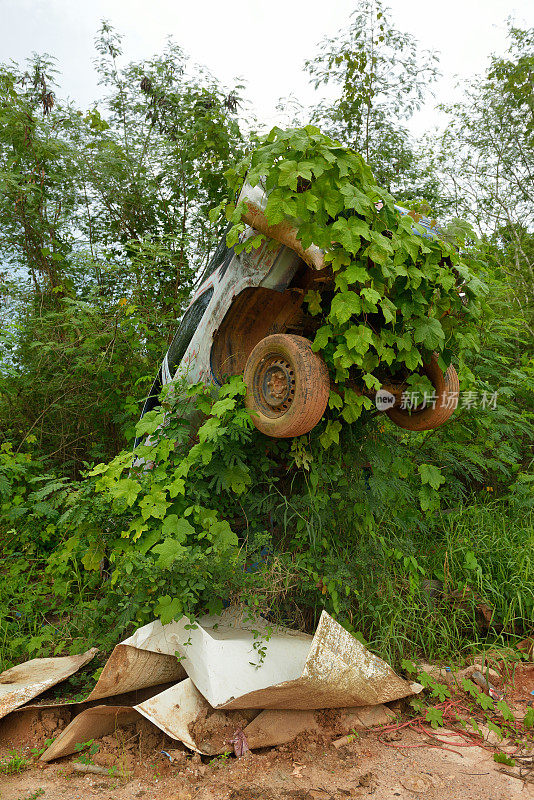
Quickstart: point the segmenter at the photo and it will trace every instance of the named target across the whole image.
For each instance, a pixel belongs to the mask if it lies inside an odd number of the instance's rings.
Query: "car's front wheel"
[[[300,336],[288,334],[273,334],[262,339],[251,352],[244,369],[244,381],[247,387],[245,405],[252,412],[252,420],[257,429],[272,438],[287,438],[302,435],[310,431],[321,419],[325,411],[329,395],[329,374],[324,360],[312,350],[310,341]]]

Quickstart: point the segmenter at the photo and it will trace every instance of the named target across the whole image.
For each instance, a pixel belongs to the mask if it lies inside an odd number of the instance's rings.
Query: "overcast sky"
[[[94,55],[93,40],[101,19],[106,18],[124,35],[125,55],[129,61],[147,57],[159,51],[169,35],[198,62],[205,64],[223,83],[232,84],[235,77],[243,77],[247,85],[246,94],[259,118],[270,126],[280,121],[276,107],[278,98],[294,93],[304,103],[312,102],[313,92],[302,69],[304,60],[313,56],[316,44],[326,35],[332,35],[345,25],[357,0],[206,0],[16,0],[0,0],[0,61],[22,61],[33,52],[47,53],[57,58],[63,90],[82,108],[90,106],[99,93],[92,62]],[[506,18],[511,15],[519,25],[534,25],[534,3],[530,0],[463,0],[434,3],[429,0],[389,0],[397,27],[414,35],[424,47],[440,51],[443,77],[435,89],[436,99],[430,99],[410,125],[416,134],[441,121],[434,108],[435,102],[454,99],[456,77],[469,77],[484,70],[490,52],[503,52],[506,46]]]

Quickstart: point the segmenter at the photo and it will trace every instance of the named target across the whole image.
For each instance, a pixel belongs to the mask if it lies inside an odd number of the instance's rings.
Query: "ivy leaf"
[[[444,726],[443,713],[441,710],[434,707],[429,707],[425,716],[425,720],[430,723],[430,724],[433,729],[437,729]]]
[[[128,506],[132,506],[136,500],[141,490],[141,485],[138,481],[128,478],[117,481],[116,483],[110,490],[113,496],[117,498],[123,498]]]
[[[433,318],[423,317],[415,320],[414,325],[414,342],[421,343],[429,350],[439,349],[443,345],[445,338],[445,334],[439,320]]]
[[[322,446],[326,450],[333,444],[339,444],[339,434],[342,428],[341,423],[337,420],[333,421],[329,421],[324,432],[320,435],[319,439]]]
[[[381,297],[380,293],[374,289],[367,287],[361,289],[360,295],[366,300],[365,309],[363,310],[370,311],[377,311],[377,304]]]
[[[328,406],[333,409],[341,409],[343,406],[343,401],[339,394],[331,390],[329,396]]]
[[[381,309],[385,319],[386,323],[394,322],[396,319],[397,309],[395,305],[387,297],[382,297],[379,303]]]
[[[313,350],[316,352],[319,350],[323,350],[327,345],[332,335],[332,329],[330,325],[325,325],[318,329],[312,346]]]
[[[358,252],[360,245],[360,237],[353,234],[349,227],[348,221],[344,218],[340,218],[331,226],[330,231],[332,243],[339,242],[343,247],[347,251],[354,254]]]
[[[297,184],[299,175],[297,162],[290,160],[282,162],[279,166],[278,183],[279,186],[286,186],[295,191],[297,188]]]
[[[422,484],[429,484],[433,489],[438,490],[440,485],[442,485],[445,481],[440,469],[433,465],[424,463],[418,467],[418,471],[421,477]]]
[[[363,355],[368,349],[373,337],[373,333],[371,329],[363,325],[359,325],[357,326],[351,326],[345,333],[345,338],[348,346],[351,350],[355,350]]]
[[[422,511],[425,512],[438,509],[440,504],[438,494],[430,486],[424,485],[419,491],[419,500]]]
[[[213,415],[220,418],[226,413],[234,409],[236,405],[236,400],[231,398],[224,398],[215,402],[212,407],[211,411]]]
[[[418,366],[422,364],[422,359],[418,349],[414,347],[410,347],[409,349],[402,349],[399,353],[399,359],[403,361],[406,365],[409,370],[415,370]]]
[[[138,437],[145,435],[149,435],[155,432],[163,422],[165,417],[163,412],[159,410],[153,410],[143,416],[136,425],[136,433]]]
[[[165,499],[165,493],[157,488],[153,488],[150,494],[148,494],[143,498],[139,504],[142,510],[141,515],[145,521],[151,517],[158,519],[163,519],[170,504]]]
[[[160,596],[154,610],[161,620],[162,624],[167,624],[181,617],[183,612],[183,606],[181,602],[178,598],[172,598],[168,595]]]
[[[226,520],[218,520],[209,526],[208,535],[212,542],[217,545],[220,549],[224,550],[238,546],[238,539],[236,534],[232,530],[229,524]]]
[[[165,569],[170,567],[175,561],[182,558],[187,551],[185,547],[180,542],[173,538],[167,538],[164,542],[153,547],[153,552],[159,554],[159,558],[156,560],[158,565]]]
[[[188,520],[175,514],[170,514],[163,520],[162,531],[165,536],[172,536],[177,542],[185,542],[188,536],[195,534],[195,530]]]
[[[364,284],[368,281],[370,277],[368,271],[364,267],[360,266],[356,263],[351,263],[349,267],[344,271],[343,275],[348,284],[360,283]]]
[[[332,301],[330,313],[330,318],[342,324],[348,321],[354,315],[361,313],[361,302],[360,298],[355,292],[345,291],[335,295]]]

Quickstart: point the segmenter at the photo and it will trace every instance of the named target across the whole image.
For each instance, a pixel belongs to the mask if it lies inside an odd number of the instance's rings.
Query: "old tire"
[[[433,354],[430,363],[424,366],[424,371],[434,387],[437,399],[434,408],[430,406],[419,411],[415,410],[410,413],[409,410],[395,407],[386,412],[389,418],[399,427],[413,431],[423,431],[437,428],[446,422],[453,413],[457,405],[459,396],[459,381],[457,373],[451,364],[444,374],[438,364],[437,356]]]
[[[274,334],[264,338],[253,349],[249,356],[244,369],[244,381],[247,387],[245,405],[252,412],[252,420],[257,429],[268,436],[275,438],[291,438],[308,433],[321,419],[325,411],[329,395],[329,374],[324,360],[312,350],[310,341],[302,337],[288,334]]]

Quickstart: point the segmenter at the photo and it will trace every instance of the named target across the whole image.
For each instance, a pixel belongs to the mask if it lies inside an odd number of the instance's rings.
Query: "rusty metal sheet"
[[[256,717],[259,712],[252,710],[227,712],[213,709],[194,685],[189,678],[173,687],[136,706],[136,710],[158,727],[171,738],[181,741],[189,748],[204,755],[215,755],[233,749],[229,741],[238,729],[242,729]]]
[[[173,683],[186,677],[185,671],[174,654],[167,653],[163,654],[150,649],[150,640],[136,646],[125,643],[134,640],[135,636],[116,646],[105,665],[95,686],[87,698],[88,701],[100,699],[165,683]]]
[[[51,745],[42,755],[40,760],[46,762],[74,753],[76,744],[84,742],[114,733],[117,728],[135,721],[139,718],[138,712],[131,707],[125,706],[106,706],[102,705],[87,709],[75,717]]]
[[[98,648],[92,648],[83,654],[52,658],[37,658],[8,669],[0,674],[0,719],[35,697],[68,677],[90,661],[98,651]]]

